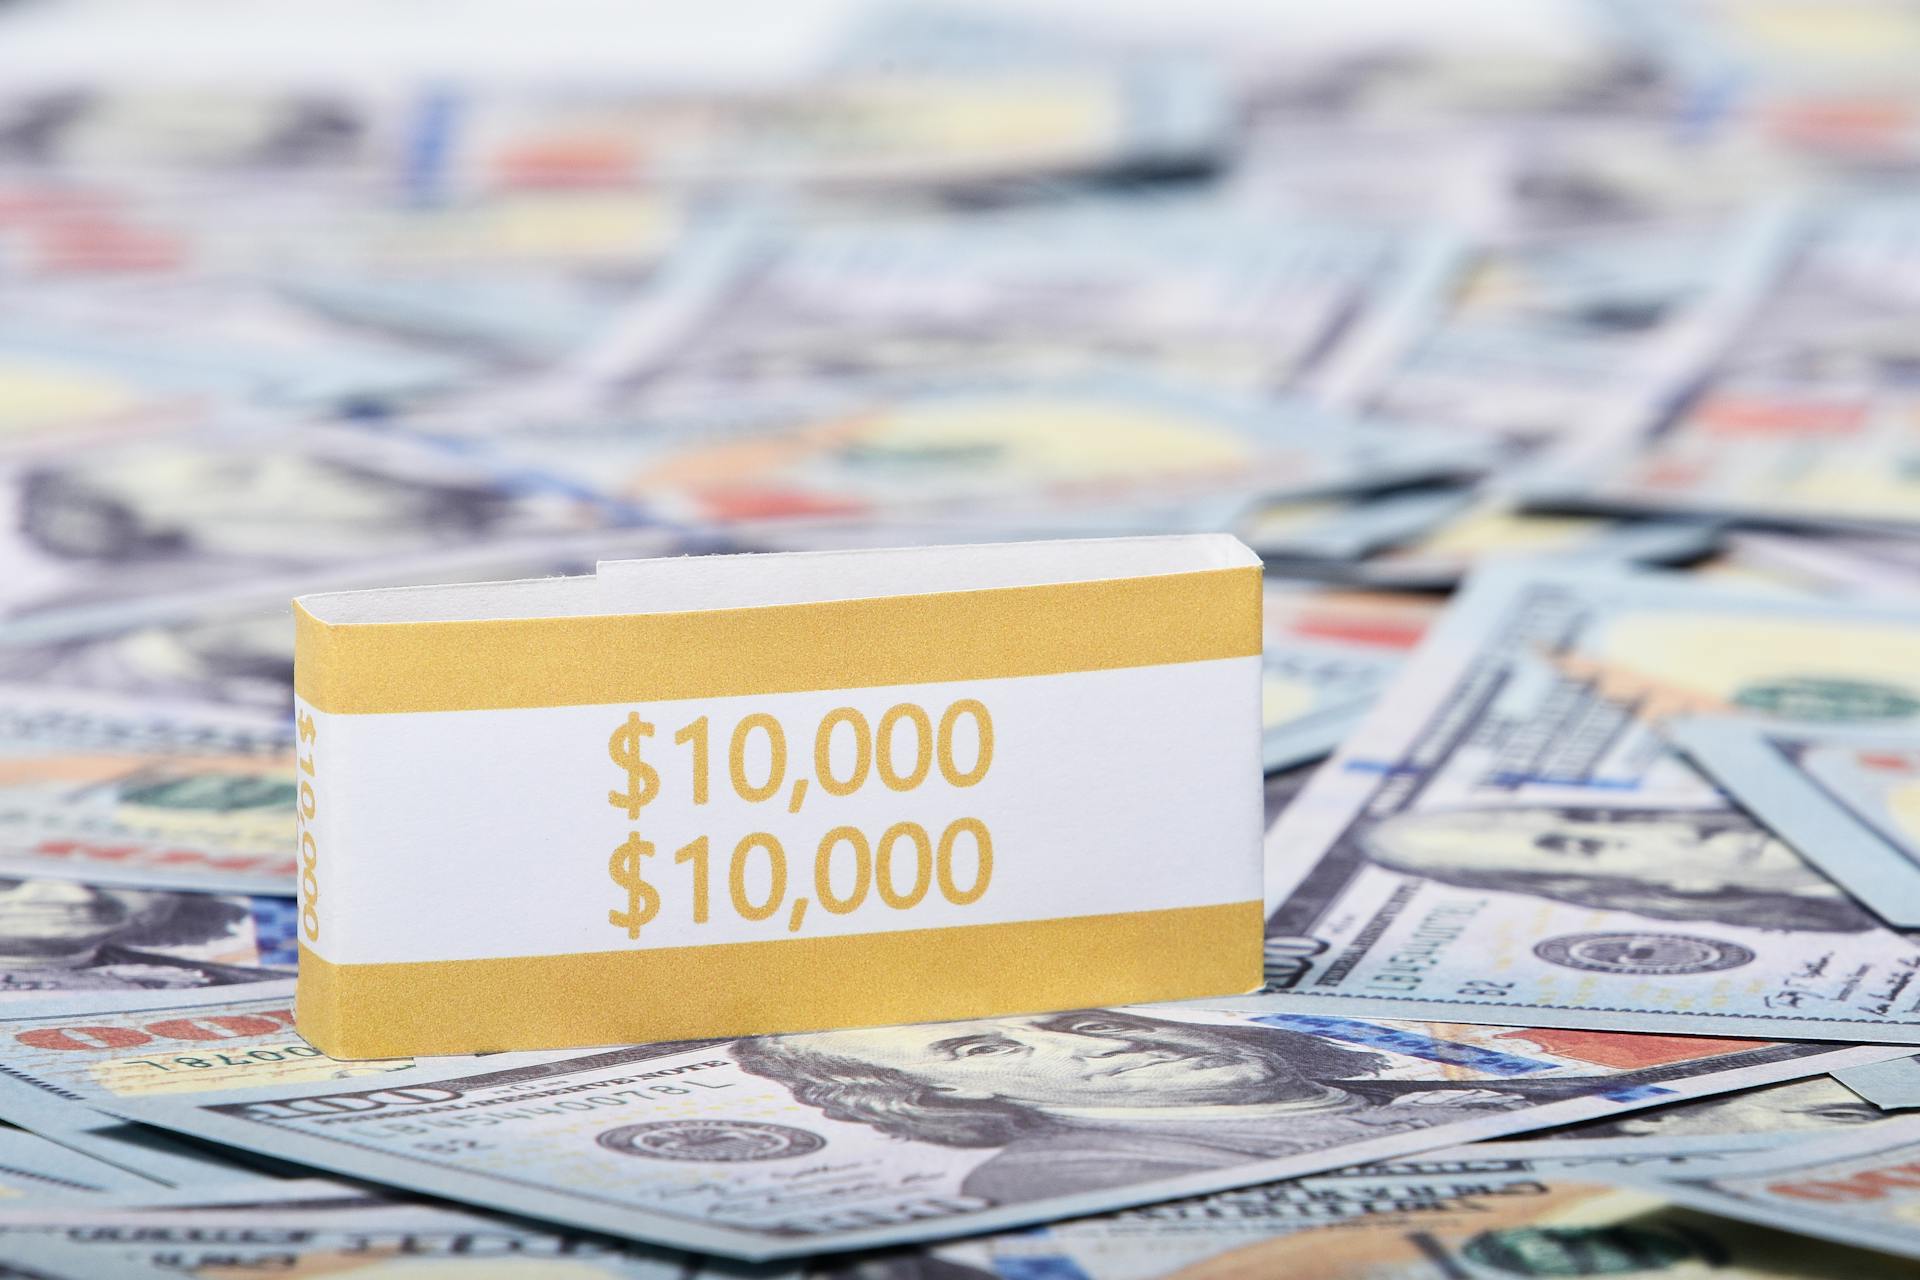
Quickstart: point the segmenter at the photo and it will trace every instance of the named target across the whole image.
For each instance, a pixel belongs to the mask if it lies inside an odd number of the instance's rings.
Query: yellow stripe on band
[[[527,708],[869,687],[1135,667],[1260,654],[1261,573],[1257,566],[1113,580],[694,612],[421,623],[324,624],[296,603],[296,690],[323,713],[348,714]]]
[[[1203,907],[821,938],[533,957],[352,965],[332,964],[301,946],[295,1019],[301,1035],[334,1058],[353,1059],[620,1044],[915,1022],[1246,993],[1261,985],[1263,904],[1253,901]]]

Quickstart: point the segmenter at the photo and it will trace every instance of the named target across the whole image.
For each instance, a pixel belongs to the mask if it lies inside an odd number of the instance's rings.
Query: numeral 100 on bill
[[[936,840],[918,823],[903,820],[888,827],[875,843],[857,828],[840,825],[824,834],[813,853],[812,894],[795,896],[788,905],[789,861],[783,843],[769,832],[750,832],[735,845],[727,862],[725,891],[734,914],[754,923],[772,918],[788,906],[787,931],[799,931],[812,899],[835,916],[852,913],[873,897],[895,911],[918,907],[936,888],[941,898],[958,907],[976,902],[986,893],[993,871],[992,840],[983,821],[964,816],[949,823]],[[655,855],[655,847],[634,832],[614,851],[608,865],[613,880],[628,892],[627,909],[609,911],[609,921],[637,940],[642,926],[657,917],[661,904],[656,887],[644,879],[644,861]],[[698,925],[711,920],[714,895],[714,861],[709,838],[703,835],[674,852],[674,864],[689,866],[691,918]]]

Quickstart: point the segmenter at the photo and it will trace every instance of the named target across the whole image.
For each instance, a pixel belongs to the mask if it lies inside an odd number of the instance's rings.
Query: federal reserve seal
[[[1567,968],[1604,973],[1647,975],[1689,975],[1736,968],[1755,960],[1755,952],[1736,943],[1693,935],[1658,933],[1619,932],[1570,934],[1543,940],[1532,949],[1539,958]]]
[[[826,1139],[808,1130],[771,1123],[719,1120],[692,1120],[639,1123],[610,1129],[597,1135],[597,1145],[628,1155],[673,1161],[731,1162],[776,1160],[808,1154],[826,1146]]]

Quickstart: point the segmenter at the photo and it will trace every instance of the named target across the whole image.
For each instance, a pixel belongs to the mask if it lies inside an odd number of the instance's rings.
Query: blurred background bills
[[[1902,1276],[1920,1253],[1920,491],[1920,5],[1894,0],[1370,0],[1333,6],[864,3],[610,4],[0,0],[0,1258],[32,1277],[413,1273],[957,1280],[1566,1275]],[[1262,991],[1198,1005],[1056,1011],[961,1023],[473,1058],[335,1062],[292,1030],[296,946],[291,596],[311,591],[579,574],[602,559],[1228,530],[1264,559],[1267,966]],[[1113,872],[1178,851],[1115,848]]]

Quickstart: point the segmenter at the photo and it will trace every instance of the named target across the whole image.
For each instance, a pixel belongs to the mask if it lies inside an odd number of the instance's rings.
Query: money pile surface
[[[176,7],[0,7],[0,1260],[29,1277],[441,1273],[889,1280],[1910,1274],[1920,1235],[1920,739],[1920,10],[1877,0],[1366,4],[1282,17],[1205,4],[1170,13],[802,5],[776,23],[808,51],[703,77],[659,51],[725,43],[574,1],[556,8],[276,8],[274,25]],[[294,1028],[309,735],[292,711],[294,594],[585,574],[606,560],[1205,532],[1232,532],[1264,561],[1265,985],[1248,997],[808,1033],[421,1059],[334,1060]],[[552,839],[529,856],[585,866],[616,916],[648,901],[650,866]],[[1194,852],[1117,820],[1110,875],[1131,887],[1175,881]],[[639,731],[607,741],[632,790],[655,764]],[[382,917],[458,928],[429,885]],[[459,822],[423,829],[458,871]],[[431,58],[400,55],[431,19]]]

